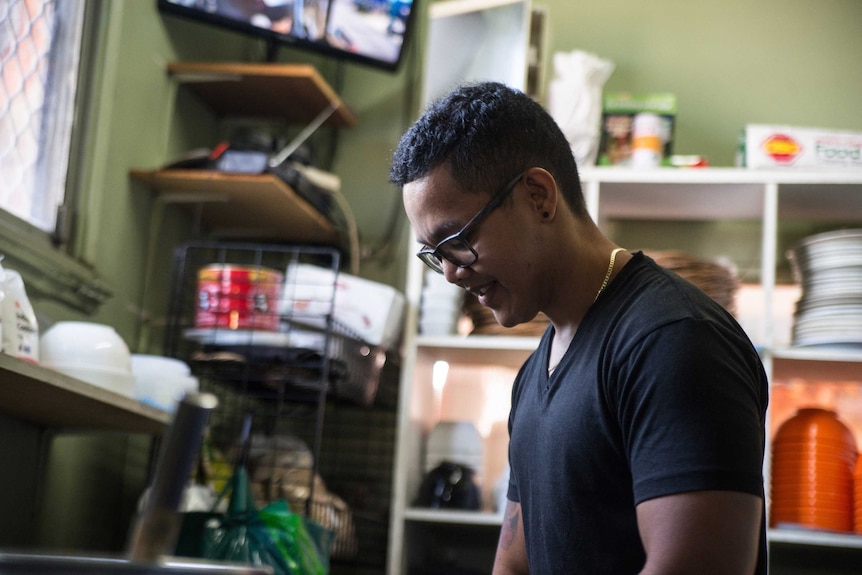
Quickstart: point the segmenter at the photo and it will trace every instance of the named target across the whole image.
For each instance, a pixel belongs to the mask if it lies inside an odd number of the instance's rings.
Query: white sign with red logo
[[[784,126],[750,124],[745,127],[745,165],[750,168],[783,168],[787,167],[809,169],[840,169],[849,168],[862,169],[862,132],[858,132]]]

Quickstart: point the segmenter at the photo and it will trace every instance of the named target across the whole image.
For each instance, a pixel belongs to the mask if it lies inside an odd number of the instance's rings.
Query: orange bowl
[[[840,466],[853,474],[855,466],[854,462],[848,457],[839,457],[813,453],[809,454],[797,454],[789,453],[787,454],[776,454],[772,459],[773,466],[778,465],[794,464],[798,465],[802,464],[819,466],[824,465]]]
[[[815,448],[808,448],[792,450],[780,447],[776,447],[772,449],[770,459],[771,463],[780,462],[785,460],[796,461],[801,460],[818,461],[840,463],[846,465],[852,470],[855,468],[858,455],[855,451],[843,451],[830,447],[821,445]]]
[[[787,503],[788,502],[795,504],[806,503],[813,505],[821,504],[826,505],[832,505],[837,504],[843,507],[852,507],[854,504],[854,497],[851,489],[822,489],[818,490],[801,488],[799,489],[789,487],[784,489],[774,489],[771,493],[771,500],[773,504]]]
[[[780,461],[772,466],[772,473],[773,481],[778,480],[789,480],[805,478],[814,481],[820,480],[825,481],[833,481],[837,479],[853,480],[853,472],[846,463],[834,463],[810,461]]]
[[[800,440],[792,439],[773,442],[771,450],[772,454],[779,453],[818,453],[831,454],[843,457],[852,457],[855,465],[859,455],[855,448],[852,444],[834,441],[830,439],[817,437]]]
[[[770,516],[770,526],[774,527],[780,524],[796,524],[828,530],[837,531],[848,532],[853,530],[853,520],[852,513],[830,513],[807,509],[785,510],[774,510]]]
[[[827,498],[807,498],[803,497],[796,499],[772,499],[770,508],[774,510],[787,511],[793,510],[800,511],[832,513],[853,514],[853,501],[849,498],[837,498],[833,499]]]
[[[772,515],[770,522],[771,526],[782,523],[799,523],[825,529],[830,529],[840,531],[852,531],[854,528],[854,522],[852,514],[831,514],[800,512],[795,513],[776,513]]]
[[[854,518],[854,511],[851,500],[843,500],[825,501],[821,499],[804,499],[773,500],[770,506],[772,513],[799,513],[804,511],[808,513],[839,514]]]
[[[839,498],[853,502],[853,490],[851,485],[847,484],[842,485],[838,484],[830,486],[821,486],[815,487],[809,484],[799,483],[801,484],[785,484],[774,487],[771,491],[771,499],[778,500],[791,498],[796,500],[816,498],[828,501],[832,498]]]
[[[851,505],[854,500],[853,489],[851,485],[847,484],[838,484],[826,486],[813,487],[809,484],[787,484],[780,487],[775,487],[770,491],[771,499],[778,501],[787,500],[801,501],[802,500],[820,500],[825,502],[835,500],[848,501]]]
[[[817,489],[839,486],[846,487],[852,491],[854,484],[853,476],[846,470],[835,470],[827,468],[803,468],[795,467],[784,470],[777,469],[773,471],[771,485],[773,489],[788,486],[803,487]]]
[[[785,442],[802,441],[816,439],[820,442],[827,442],[856,451],[856,445],[855,438],[851,430],[842,422],[838,418],[834,411],[816,408],[803,408],[798,410],[796,414],[781,424],[776,433],[773,443],[779,445]]]

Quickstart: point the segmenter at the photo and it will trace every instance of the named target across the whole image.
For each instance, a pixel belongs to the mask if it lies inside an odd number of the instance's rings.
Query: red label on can
[[[246,267],[227,265],[213,265],[200,270],[198,274],[198,297],[196,317],[196,327],[217,327],[231,329],[254,329],[272,331],[277,331],[279,322],[277,306],[282,284],[282,274],[278,271],[260,267]]]

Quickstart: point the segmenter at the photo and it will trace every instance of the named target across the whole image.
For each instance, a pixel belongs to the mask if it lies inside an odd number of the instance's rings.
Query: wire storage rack
[[[330,574],[382,573],[385,566],[397,397],[397,355],[362,341],[335,320],[335,289],[340,263],[339,252],[331,247],[219,242],[186,244],[175,249],[165,341],[165,355],[186,361],[200,381],[201,388],[217,395],[221,403],[210,419],[209,443],[232,462],[237,460],[244,421],[252,414],[251,446],[247,453],[249,471],[258,505],[284,498],[295,512],[302,513],[334,531]],[[294,271],[306,263],[331,271],[328,281],[309,280]]]

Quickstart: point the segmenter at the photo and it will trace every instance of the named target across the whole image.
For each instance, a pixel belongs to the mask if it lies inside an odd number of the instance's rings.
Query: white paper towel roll
[[[567,53],[559,52],[554,54],[553,60],[554,76],[549,85],[548,96],[548,110],[565,135],[571,146],[578,166],[595,166],[600,142],[603,86],[614,70],[614,64],[610,61],[580,50]]]

